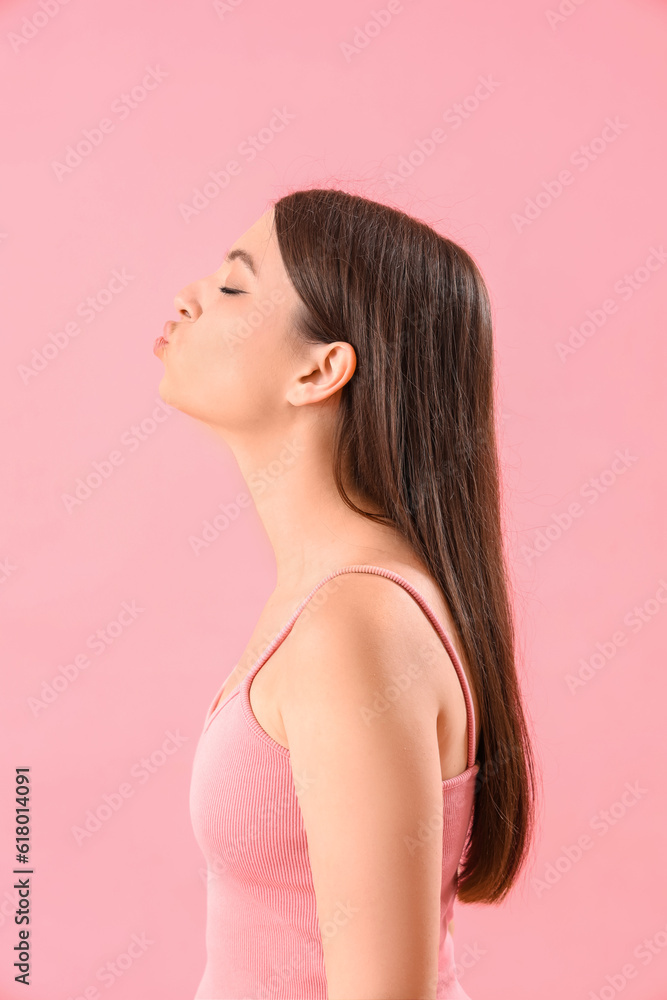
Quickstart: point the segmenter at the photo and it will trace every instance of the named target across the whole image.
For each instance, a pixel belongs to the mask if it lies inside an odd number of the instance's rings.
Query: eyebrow
[[[254,276],[257,277],[257,271],[254,260],[250,254],[242,249],[238,248],[230,251],[225,258],[225,261],[230,263],[237,258],[248,267]]]

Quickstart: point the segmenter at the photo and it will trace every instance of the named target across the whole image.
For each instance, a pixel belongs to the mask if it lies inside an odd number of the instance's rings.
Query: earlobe
[[[323,402],[337,391],[341,387],[330,382],[325,385],[321,379],[321,371],[317,368],[311,375],[303,376],[298,379],[286,396],[288,402],[295,406],[299,406],[314,403]]]

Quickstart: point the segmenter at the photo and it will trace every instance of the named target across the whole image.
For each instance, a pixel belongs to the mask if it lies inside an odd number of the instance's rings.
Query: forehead
[[[230,248],[227,257],[231,254],[237,258],[241,267],[245,267],[244,259],[248,254],[251,258],[257,281],[261,281],[268,277],[277,277],[283,269],[278,245],[273,226],[273,208],[266,212],[248,229],[238,238]],[[234,251],[244,251],[243,255],[236,255]]]

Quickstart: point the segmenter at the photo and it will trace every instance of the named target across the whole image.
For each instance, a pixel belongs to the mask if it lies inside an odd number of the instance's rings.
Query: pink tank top
[[[361,572],[379,574],[400,584],[418,602],[436,630],[455,666],[465,697],[468,725],[468,766],[464,772],[442,782],[444,819],[437,999],[442,1000],[470,1000],[456,978],[454,950],[450,930],[460,861],[472,818],[476,774],[474,713],[468,682],[452,644],[426,600],[402,576],[380,567],[353,565],[336,570],[320,581],[303,601],[234,691],[216,707],[223,685],[208,710],[193,762],[189,806],[194,834],[207,863],[206,967],[193,1000],[327,1000],[326,975],[304,824],[294,786],[289,750],[276,742],[261,728],[251,709],[249,690],[255,675],[289,633],[303,609],[319,588],[340,573]]]

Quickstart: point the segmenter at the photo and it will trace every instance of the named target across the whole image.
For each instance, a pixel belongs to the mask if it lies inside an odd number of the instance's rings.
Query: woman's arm
[[[287,695],[281,702],[281,712],[289,746],[294,779],[306,830],[324,952],[329,1000],[434,1000],[436,993],[440,914],[443,803],[441,771],[436,727],[437,705],[428,677],[427,652],[419,671],[419,646],[402,629],[387,627],[387,610],[369,610],[367,577],[362,581],[347,580],[292,636]]]

